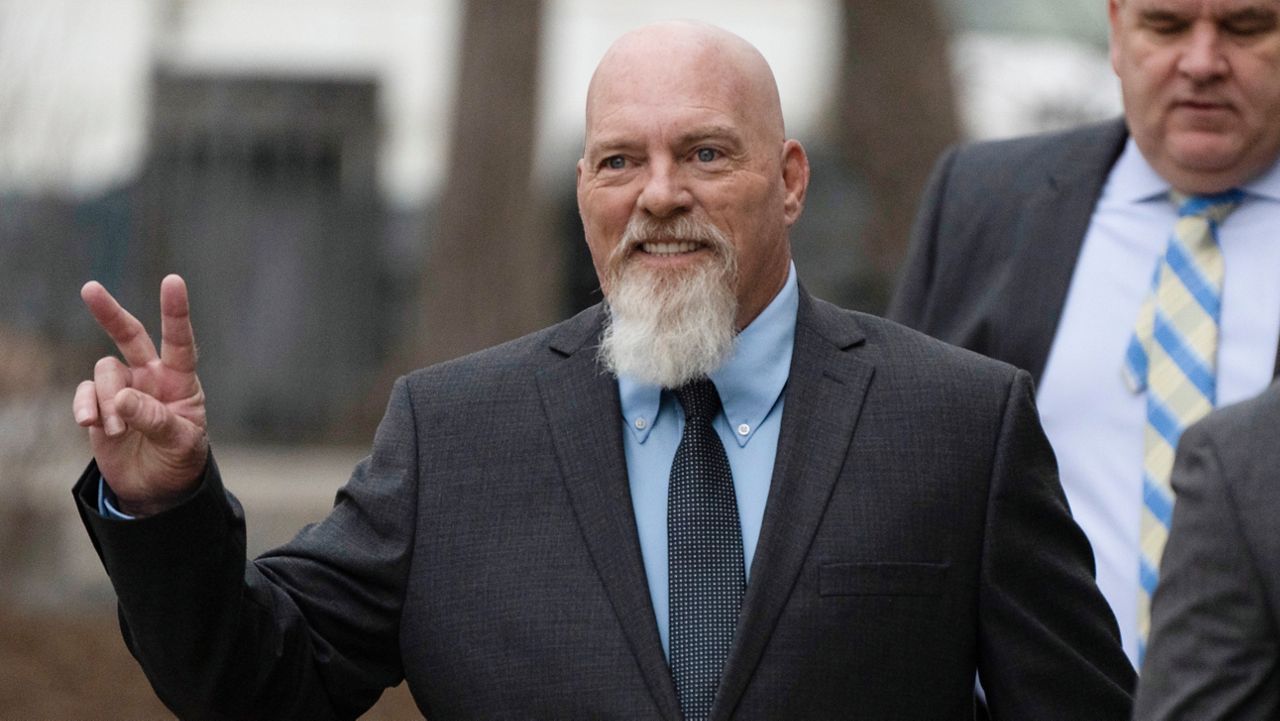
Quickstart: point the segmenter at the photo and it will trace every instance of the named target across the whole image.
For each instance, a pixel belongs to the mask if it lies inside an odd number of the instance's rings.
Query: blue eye
[[[719,152],[714,149],[708,148],[700,148],[695,153],[697,160],[701,162],[711,162],[719,158]]]
[[[602,165],[608,169],[617,170],[623,169],[626,165],[625,160],[622,156],[618,155],[608,157],[604,160]]]

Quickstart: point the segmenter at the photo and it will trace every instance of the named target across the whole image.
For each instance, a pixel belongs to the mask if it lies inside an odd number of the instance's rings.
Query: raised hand
[[[196,373],[196,351],[185,282],[178,275],[168,275],[161,283],[161,349],[159,354],[142,324],[122,307],[102,285],[92,280],[81,289],[81,297],[96,321],[114,341],[122,357],[107,356],[96,362],[93,379],[82,382],[76,390],[72,408],[77,423],[89,430],[91,446],[101,472],[118,499],[122,511],[135,515],[152,515],[173,506],[196,489],[208,456],[205,398]]]

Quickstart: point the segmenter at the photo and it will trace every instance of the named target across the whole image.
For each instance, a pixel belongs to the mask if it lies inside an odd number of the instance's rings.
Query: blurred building
[[[229,421],[223,437],[284,441],[308,437],[335,424],[368,393],[368,370],[377,367],[391,330],[386,324],[388,299],[384,258],[384,211],[376,180],[377,127],[376,82],[370,79],[292,77],[157,69],[154,74],[149,152],[135,191],[134,229],[144,289],[171,270],[185,271],[191,292],[203,307],[223,310],[199,315],[201,354],[211,360],[200,371],[215,417]]]
[[[298,441],[329,432],[366,395],[414,296],[430,236],[432,206],[445,177],[460,11],[456,0],[0,0],[0,309],[0,325],[70,344],[104,345],[79,305],[77,289],[89,277],[101,279],[144,319],[156,318],[155,288],[163,273],[177,271],[189,278],[215,432],[223,439]],[[806,141],[819,179],[795,238],[795,255],[814,292],[856,304],[861,261],[851,243],[865,209],[858,178],[827,159],[824,132],[840,45],[834,0],[648,0],[644,2],[546,1],[535,174],[546,204],[557,207],[566,247],[566,309],[597,299],[572,203],[573,163],[580,151],[583,97],[591,69],[610,41],[626,28],[664,17],[696,17],[719,23],[757,43],[777,73],[790,132]],[[945,0],[955,33],[952,54],[965,130],[970,137],[1004,136],[1118,113],[1118,94],[1106,63],[1104,4],[1098,0]]]

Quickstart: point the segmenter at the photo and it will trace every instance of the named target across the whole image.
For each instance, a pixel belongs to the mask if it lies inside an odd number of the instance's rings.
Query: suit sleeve
[[[936,269],[937,245],[940,236],[939,222],[957,149],[952,147],[939,159],[932,172],[914,222],[906,260],[886,315],[890,319],[927,333],[928,310],[933,300],[932,295]]]
[[[1257,561],[1241,531],[1240,511],[1231,495],[1230,479],[1208,426],[1194,426],[1183,435],[1172,478],[1177,497],[1169,539],[1162,559],[1160,583],[1153,599],[1152,630],[1138,695],[1135,718],[1144,721],[1179,719],[1274,719],[1280,708],[1280,689],[1276,675],[1278,657],[1277,630],[1269,609]]]
[[[1072,518],[1058,479],[1053,453],[1037,419],[1030,376],[1018,370],[1011,386],[997,445],[990,484],[979,593],[979,675],[993,719],[1083,719],[1128,721],[1135,674],[1121,648],[1117,623],[1096,585],[1091,544]]]
[[[325,521],[306,528],[288,545],[246,563],[244,519],[239,503],[224,489],[216,465],[211,458],[200,490],[189,501],[164,513],[136,521],[112,520],[97,513],[96,492],[100,476],[92,464],[75,489],[80,513],[116,591],[124,638],[162,701],[182,719],[348,719],[357,717],[376,701],[383,689],[402,680],[397,635],[413,538],[417,469],[416,432],[405,380],[396,385],[369,458],[359,464]]]

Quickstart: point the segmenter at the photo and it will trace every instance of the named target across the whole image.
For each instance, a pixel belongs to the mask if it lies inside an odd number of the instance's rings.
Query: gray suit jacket
[[[1153,600],[1151,639],[1143,669],[1135,716],[1142,721],[1181,719],[1200,721],[1280,719],[1280,384],[1275,384],[1255,399],[1217,411],[1186,431],[1180,442],[1172,480],[1177,496],[1170,537],[1162,559],[1161,580]]]
[[[603,315],[598,306],[550,329],[472,356],[419,371],[397,382],[371,454],[339,493],[332,515],[282,548],[245,563],[242,517],[212,463],[195,498],[164,514],[136,522],[111,522],[96,514],[97,469],[90,468],[76,490],[85,523],[117,590],[126,639],[164,701],[184,718],[350,719],[403,677],[428,718],[679,719],[675,692],[654,622],[628,489],[616,381],[598,368],[595,349]],[[1036,413],[1028,375],[873,317],[840,310],[802,294],[777,457],[750,584],[712,719],[972,719],[974,671],[980,669],[996,719],[1126,719],[1133,673],[1120,649],[1115,622],[1093,582],[1090,545],[1070,517]]]
[[[1040,379],[1065,301],[1074,266],[1101,189],[1128,136],[1124,124],[1119,120],[1065,132],[957,147],[948,151],[936,166],[916,220],[906,265],[888,310],[888,317],[944,340],[1026,369],[1036,381]]]
[[[887,314],[892,319],[946,341],[1023,368],[1039,383],[1060,318],[1075,265],[1098,198],[1112,167],[1129,137],[1122,119],[1067,131],[951,148],[937,163],[914,226],[908,257]],[[1280,376],[1280,356],[1277,352],[1276,374]]]

